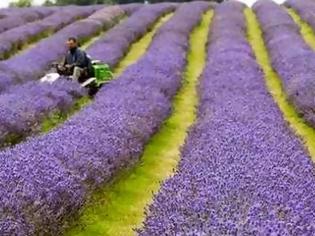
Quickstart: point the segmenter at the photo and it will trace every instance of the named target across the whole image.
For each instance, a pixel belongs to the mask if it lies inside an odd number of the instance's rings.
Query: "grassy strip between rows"
[[[55,127],[62,122],[64,122],[65,121],[79,110],[83,108],[84,106],[88,105],[91,101],[91,99],[90,98],[85,96],[77,100],[74,104],[66,113],[60,112],[55,112],[51,115],[44,119],[41,123],[41,131],[42,133],[46,133],[50,131],[51,129]]]
[[[125,69],[136,61],[143,55],[144,55],[153,38],[154,35],[159,28],[167,21],[172,17],[174,13],[169,13],[162,17],[153,27],[147,34],[135,43],[131,45],[129,52],[124,58],[123,60],[119,62],[119,63],[114,70],[114,76],[117,77],[122,74]]]
[[[118,25],[122,23],[129,18],[125,15],[122,16],[118,17],[117,17],[111,27],[107,28],[106,30],[102,30],[96,33],[94,37],[89,38],[85,39],[80,39],[80,43],[83,43],[83,45],[79,47],[83,50],[86,50],[92,45],[95,43],[105,35],[108,30],[116,25]]]
[[[133,229],[140,227],[145,216],[144,212],[146,207],[152,202],[153,194],[157,192],[162,181],[168,178],[173,174],[179,160],[180,154],[180,148],[183,144],[187,134],[188,129],[192,124],[196,117],[196,107],[198,102],[198,98],[196,88],[199,77],[205,64],[207,36],[213,12],[209,11],[203,17],[200,25],[194,29],[191,35],[190,42],[190,50],[188,54],[188,62],[184,77],[183,85],[174,99],[173,106],[173,112],[163,125],[158,133],[156,133],[145,148],[144,153],[139,164],[133,168],[120,174],[112,184],[101,189],[94,195],[91,202],[86,206],[81,217],[66,235],[74,235],[78,236],[83,235],[89,236],[98,235],[109,235],[113,236],[117,235],[126,236],[135,234]]]
[[[6,52],[2,55],[0,55],[1,57],[0,59],[3,60],[9,59],[10,57],[17,56],[21,54],[27,50],[29,50],[35,47],[40,41],[45,39],[51,36],[58,31],[65,27],[69,25],[74,22],[69,22],[71,23],[67,24],[59,29],[55,30],[49,29],[43,31],[35,35],[29,37],[25,42],[19,41],[13,44],[13,46],[10,50]],[[77,17],[75,21],[77,21],[83,19],[83,17]]]
[[[309,25],[300,18],[300,17],[293,9],[289,8],[287,11],[294,21],[300,28],[300,31],[301,35],[309,46],[313,49],[315,50],[315,36],[314,31],[310,25]]]
[[[268,89],[283,114],[284,118],[296,134],[301,137],[313,161],[315,161],[315,130],[311,127],[307,125],[301,117],[297,113],[292,105],[288,102],[286,94],[283,88],[281,79],[273,69],[269,58],[267,49],[265,45],[260,27],[255,15],[251,9],[247,8],[244,12],[246,17],[248,30],[248,39],[254,51],[256,58],[258,62],[262,68],[265,74],[265,81]]]
[[[147,48],[150,44],[155,33],[163,23],[169,19],[174,13],[170,13],[158,19],[158,21],[149,32],[138,41],[132,44],[126,56],[122,60],[116,68],[114,68],[114,76],[117,77],[122,72],[129,66],[137,61],[145,52]],[[71,109],[67,113],[57,112],[48,117],[43,120],[41,127],[41,132],[45,133],[51,130],[64,122],[70,117],[92,101],[89,97],[83,97],[77,101]],[[105,33],[102,33],[86,42],[81,48],[86,49],[100,38],[104,36]]]
[[[19,41],[15,43],[13,43],[12,48],[0,55],[0,60],[4,60],[8,59],[13,56],[16,56],[22,53],[27,50],[33,48],[40,40],[50,37],[56,31],[50,30],[49,29],[32,36],[25,41],[26,42]]]

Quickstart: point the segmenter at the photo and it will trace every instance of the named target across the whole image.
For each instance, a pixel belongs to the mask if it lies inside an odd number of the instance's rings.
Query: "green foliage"
[[[32,2],[34,1],[31,0],[16,0],[18,1],[11,2],[9,5],[9,7],[21,7],[19,8],[26,7],[30,7],[32,6]]]
[[[55,2],[51,0],[46,0],[43,4],[43,6],[54,6],[55,4]]]

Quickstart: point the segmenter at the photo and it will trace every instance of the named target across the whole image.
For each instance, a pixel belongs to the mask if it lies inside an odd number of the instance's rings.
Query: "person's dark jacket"
[[[73,65],[74,67],[87,68],[90,73],[92,67],[91,62],[86,53],[78,48],[73,48],[75,49],[68,50],[68,51],[65,57],[64,64],[65,65]]]

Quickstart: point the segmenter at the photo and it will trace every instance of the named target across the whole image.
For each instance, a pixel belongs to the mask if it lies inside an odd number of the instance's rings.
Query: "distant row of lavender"
[[[17,85],[12,87],[7,91],[0,95],[0,121],[0,146],[7,146],[11,144],[7,137],[17,137],[21,139],[35,132],[37,132],[41,121],[48,116],[57,111],[67,112],[67,111],[77,99],[86,94],[77,83],[68,81],[57,82],[52,84],[41,83],[37,81],[31,81],[22,85]],[[94,57],[102,60],[114,66],[121,59],[133,42],[146,33],[154,22],[162,15],[174,9],[173,4],[161,4],[144,7],[121,24],[108,31],[104,37],[100,39],[95,43],[86,51]]]
[[[207,65],[202,77],[200,88],[200,103],[197,122],[190,132],[182,152],[182,156],[176,175],[165,182],[149,209],[149,214],[140,235],[215,235],[315,235],[315,217],[313,213],[315,209],[315,188],[314,165],[311,160],[305,153],[301,144],[288,128],[277,106],[266,89],[262,71],[256,62],[251,49],[246,40],[246,25],[242,10],[243,6],[239,3],[230,1],[222,3],[216,8],[211,31]]]
[[[0,11],[0,14],[5,16],[4,18],[0,19],[0,33],[13,28],[16,27],[24,25],[26,23],[42,19],[43,18],[48,16],[53,13],[57,10],[57,8],[39,7],[34,7],[32,8],[26,8],[18,10],[7,9]]]
[[[12,16],[22,15],[24,13],[29,11],[33,12],[37,12],[39,14],[43,16],[49,14],[50,11],[52,13],[60,9],[60,7],[55,6],[51,7],[35,6],[33,7],[24,8],[14,7],[4,8],[0,8],[0,19]]]
[[[185,58],[189,33],[199,21],[202,13],[208,8],[208,4],[204,3],[182,4],[174,16],[163,28],[175,24],[176,28],[169,31],[161,30],[155,38],[147,53],[140,61],[129,68],[127,72],[107,86],[103,87],[96,97],[95,101],[69,120],[62,126],[43,136],[35,138],[0,153],[0,235],[29,235],[49,233],[53,235],[59,235],[60,226],[64,220],[74,214],[84,203],[91,190],[109,180],[121,169],[137,161],[142,153],[143,146],[157,129],[171,110],[171,98],[180,86],[181,74],[185,65]]]
[[[26,82],[32,80],[37,79],[44,74],[47,69],[49,68],[51,63],[61,58],[64,54],[66,50],[65,45],[65,41],[69,36],[73,36],[83,40],[92,36],[103,30],[107,29],[115,25],[120,18],[124,15],[124,11],[118,6],[112,6],[103,8],[97,11],[90,16],[82,20],[77,21],[60,30],[52,36],[43,40],[36,44],[36,46],[28,50],[5,61],[0,62],[0,92],[12,85]],[[86,7],[82,10],[90,14],[95,10],[95,6],[93,7]],[[82,11],[78,7],[77,10]]]
[[[129,3],[131,4],[120,5],[120,6],[125,12],[128,16],[130,16],[137,11],[142,8],[143,5],[144,7],[144,4],[138,3]]]
[[[281,77],[283,79],[284,87],[287,93],[289,101],[294,105],[296,109],[304,118],[308,123],[315,127],[315,102],[314,98],[315,94],[315,53],[305,42],[299,32],[299,28],[287,12],[281,7],[271,1],[263,1],[256,5],[254,9],[260,22],[264,36],[265,42],[271,57],[273,67]],[[290,47],[284,47],[284,45],[290,45]]]
[[[53,33],[65,26],[80,18],[84,18],[89,16],[96,8],[86,7],[70,6],[72,7],[65,7],[58,9],[55,13],[48,16],[44,19],[22,25],[20,27],[16,27],[6,31],[0,34],[0,59],[5,59],[9,57],[23,46],[28,43]]]
[[[144,6],[133,14],[131,16],[129,19],[116,26],[111,30],[102,38],[92,45],[88,50],[88,54],[93,58],[97,59],[102,60],[111,66],[112,68],[118,64],[118,63],[127,52],[132,42],[136,41],[152,28],[155,22],[163,15],[175,10],[175,5],[171,3],[159,3],[161,4],[156,4]]]

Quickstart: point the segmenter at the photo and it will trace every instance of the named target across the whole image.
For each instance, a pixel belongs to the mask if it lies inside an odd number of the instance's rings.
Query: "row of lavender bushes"
[[[62,126],[43,136],[31,139],[24,143],[0,152],[0,235],[25,235],[44,234],[59,235],[62,222],[78,211],[83,205],[91,190],[109,181],[121,169],[134,163],[139,159],[144,145],[152,134],[157,130],[171,109],[171,99],[180,85],[182,72],[186,62],[185,56],[188,45],[188,36],[195,25],[199,22],[202,13],[208,9],[208,3],[191,3],[180,6],[174,16],[157,34],[146,55],[137,63],[133,65],[119,78],[101,89],[93,103],[71,118]],[[176,28],[168,27],[176,24]]]
[[[315,186],[314,165],[296,136],[292,133],[283,119],[280,111],[265,87],[264,76],[261,69],[256,62],[251,48],[246,39],[246,23],[243,13],[243,7],[240,3],[229,1],[221,4],[216,8],[209,40],[208,58],[199,89],[200,103],[197,122],[190,132],[182,151],[182,157],[175,175],[165,182],[148,211],[148,216],[143,229],[139,231],[140,235],[281,235],[314,235]],[[259,13],[270,17],[268,10]],[[256,6],[263,4],[260,0]]]
[[[24,25],[26,23],[36,21],[41,19],[50,15],[58,10],[59,9],[55,7],[49,8],[51,7],[34,7],[30,8],[25,8],[17,10],[18,9],[1,9],[0,11],[0,15],[4,17],[0,19],[0,33],[1,33],[13,28]]]
[[[264,35],[264,39],[270,55],[273,67],[281,77],[283,82],[284,88],[288,96],[288,100],[293,104],[299,114],[311,125],[315,127],[315,102],[314,98],[315,94],[315,84],[314,80],[315,72],[315,53],[306,42],[305,42],[300,34],[299,28],[287,12],[280,6],[269,0],[259,2],[255,5],[254,9],[261,24],[261,27]],[[283,45],[291,45],[287,49]]]
[[[53,33],[78,19],[87,17],[91,14],[97,9],[95,6],[91,7],[84,7],[72,6],[70,7],[63,7],[41,20],[36,21],[24,24],[18,27],[13,28],[2,33],[0,33],[0,58],[1,60],[9,58],[12,55],[18,50],[20,50],[23,46],[40,39]]]
[[[0,95],[0,148],[11,146],[23,141],[26,137],[40,133],[42,126],[42,121],[56,114],[67,114],[73,107],[77,100],[87,95],[87,91],[75,82],[66,80],[64,79],[52,84],[35,82],[29,82],[22,85],[14,86],[6,92]]]
[[[76,82],[66,81],[58,81],[52,84],[41,83],[37,81],[31,81],[21,85],[17,85],[12,87],[0,95],[0,128],[0,146],[7,146],[21,141],[26,137],[39,131],[41,126],[41,121],[46,118],[57,112],[67,113],[74,104],[77,99],[87,94]],[[101,60],[109,64],[114,67],[128,50],[132,43],[136,41],[139,37],[143,36],[158,19],[162,15],[174,10],[173,4],[159,4],[142,8],[122,23],[109,30],[106,34],[87,49],[87,53],[93,57]]]

